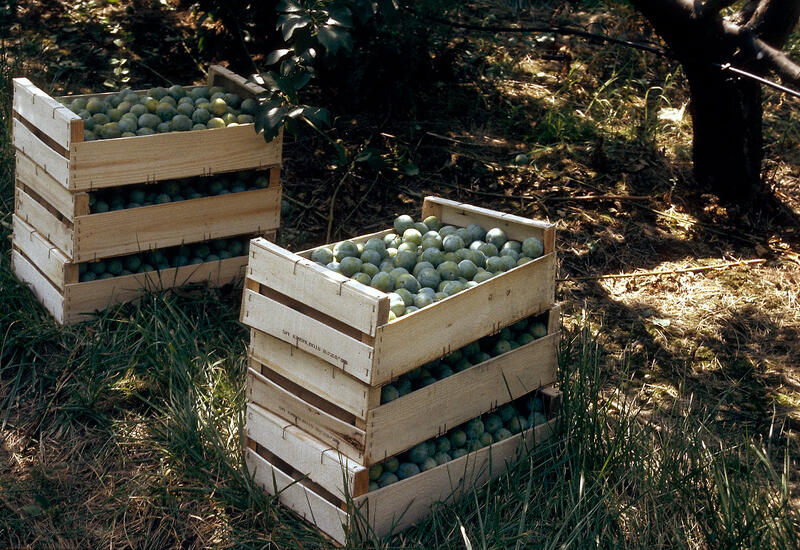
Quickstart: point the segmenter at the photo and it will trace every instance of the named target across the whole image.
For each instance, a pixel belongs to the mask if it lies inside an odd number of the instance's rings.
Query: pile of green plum
[[[105,96],[75,98],[70,101],[68,97],[60,99],[68,108],[84,120],[84,141],[148,135],[158,133],[219,128],[253,122],[257,104],[251,97],[245,99],[218,86],[201,86],[188,89],[178,85],[167,88],[161,87],[151,88],[141,95],[129,89]]]
[[[479,416],[449,431],[441,437],[429,439],[400,454],[370,467],[369,474],[369,491],[375,490],[392,484],[466,455],[471,452],[508,438],[533,426],[537,426],[547,421],[542,400],[539,395],[534,394],[502,406],[494,412]]]
[[[502,329],[499,333],[482,338],[456,350],[444,357],[425,364],[399,377],[393,382],[382,387],[381,392],[381,404],[388,403],[409,393],[495,357],[501,355],[544,336],[547,334],[547,326],[533,316]]]
[[[83,263],[79,263],[79,282],[85,282],[152,271],[169,269],[178,267],[222,260],[233,257],[242,256],[248,253],[250,237],[235,237],[227,239],[218,239],[190,245],[182,245],[113,258]]]
[[[390,321],[472,287],[497,275],[544,255],[543,241],[533,236],[521,241],[509,240],[501,228],[492,228],[487,231],[475,222],[463,228],[442,224],[434,215],[416,223],[409,215],[401,215],[394,220],[394,231],[381,238],[373,238],[362,244],[344,241],[331,248],[327,246],[315,249],[310,256],[312,260],[344,275],[389,294],[390,302]]]
[[[104,189],[89,194],[90,213],[97,213],[174,202],[211,196],[215,196],[266,188],[269,186],[269,177],[265,172],[252,170],[208,176],[172,180],[155,184],[144,184]]]

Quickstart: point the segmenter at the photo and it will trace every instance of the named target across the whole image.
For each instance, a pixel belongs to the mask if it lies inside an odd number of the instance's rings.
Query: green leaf
[[[352,38],[350,34],[347,30],[327,25],[320,28],[317,37],[319,41],[326,49],[329,54],[334,55],[342,48],[348,51],[352,50]]]
[[[311,80],[312,76],[311,72],[304,71],[297,74],[292,78],[292,84],[295,90],[300,90]]]
[[[293,50],[289,49],[279,49],[273,51],[268,54],[264,61],[266,65],[270,65],[274,64],[284,57]]]
[[[308,106],[303,106],[303,117],[316,127],[324,125],[329,127],[331,124],[329,111],[325,108]]]
[[[302,6],[298,3],[291,0],[279,0],[276,5],[276,11],[288,13],[297,13],[303,10]]]
[[[336,25],[338,26],[352,29],[354,27],[352,14],[349,8],[344,6],[331,5],[328,10],[329,20],[328,18],[327,24],[332,25]]]
[[[278,17],[276,28],[280,29],[283,35],[284,40],[289,41],[292,37],[297,29],[304,28],[310,24],[310,20],[308,16],[302,15],[302,16],[294,14],[285,14]]]

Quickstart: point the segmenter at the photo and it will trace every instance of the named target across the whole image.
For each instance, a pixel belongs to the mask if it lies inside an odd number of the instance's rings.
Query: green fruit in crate
[[[394,289],[394,285],[391,277],[388,273],[381,271],[374,276],[371,283],[372,287],[385,292],[390,292]]]
[[[348,256],[341,259],[339,265],[339,272],[344,275],[350,277],[356,273],[360,271],[363,262],[357,257]]]
[[[208,86],[199,86],[192,89],[189,93],[189,97],[194,100],[201,98],[206,98],[210,97],[209,88]]]
[[[480,437],[480,435],[484,433],[485,429],[483,421],[479,418],[475,418],[467,423],[465,427],[466,434],[469,439],[476,439]]]
[[[516,263],[520,256],[519,253],[512,249],[505,248],[499,252],[499,256],[502,258],[509,256],[514,260],[510,267],[516,266]]]
[[[446,437],[440,437],[435,440],[436,452],[442,453],[446,453],[450,451],[453,447],[451,441]]]
[[[398,391],[400,398],[414,390],[411,383],[407,378],[406,378],[400,380],[396,383],[396,387]]]
[[[335,259],[339,261],[346,257],[357,257],[361,254],[359,254],[357,245],[351,241],[343,241],[336,246],[333,251]]]
[[[401,480],[406,479],[421,472],[420,467],[416,464],[412,462],[405,462],[400,464],[397,473],[397,477]]]
[[[153,114],[149,110],[147,106],[139,104],[135,104],[130,107],[128,112],[129,114],[138,118],[145,114]]]
[[[511,345],[509,341],[504,339],[500,339],[494,345],[491,352],[493,356],[498,356],[507,353],[512,349]]]
[[[544,406],[543,402],[541,398],[535,395],[529,397],[526,401],[526,406],[530,412],[544,412]]]
[[[446,452],[439,452],[433,457],[436,462],[437,465],[441,465],[446,463],[452,460],[452,457]]]
[[[369,263],[375,265],[381,264],[382,258],[381,254],[379,251],[372,249],[365,249],[361,255],[361,261],[365,263]]]
[[[178,99],[187,95],[186,90],[182,86],[178,85],[174,85],[169,87],[167,91],[170,96],[177,100]]]
[[[478,364],[489,360],[493,357],[489,354],[481,351],[470,357],[471,364]]]
[[[451,234],[444,237],[442,241],[442,247],[445,252],[455,252],[460,249],[465,247],[465,244],[462,238],[455,234]]]
[[[231,107],[235,109],[239,108],[241,104],[242,100],[238,94],[227,92],[224,96],[225,102]]]
[[[486,232],[479,224],[473,223],[465,227],[470,237],[470,241],[484,241],[486,236]]]
[[[450,455],[453,461],[454,460],[460,458],[468,454],[469,451],[465,448],[458,448],[451,451]]]
[[[438,466],[436,459],[432,457],[427,457],[420,466],[420,470],[423,471],[427,471],[432,469]]]
[[[517,344],[521,346],[526,345],[530,343],[536,339],[530,334],[528,333],[522,333],[516,337],[516,340]]]
[[[468,441],[467,445],[467,449],[469,452],[473,452],[478,450],[482,448],[483,446],[480,440],[478,439],[472,439]]]
[[[240,105],[240,110],[243,114],[254,115],[256,114],[257,104],[255,100],[251,98],[247,98],[242,101]]]
[[[370,286],[371,281],[371,276],[367,274],[362,272],[358,272],[353,275],[352,279],[364,285]]]
[[[506,255],[502,255],[500,258],[504,265],[506,271],[512,269],[517,266],[517,263],[513,256]]]
[[[159,123],[156,129],[157,134],[158,133],[167,133],[171,131],[169,122],[162,122],[160,123]]]
[[[467,435],[465,431],[461,429],[455,429],[448,434],[448,437],[451,443],[453,449],[457,449],[466,446],[467,439]]]
[[[413,306],[414,300],[415,295],[406,289],[406,288],[400,287],[395,289],[395,294],[400,296],[404,304],[407,308]]]
[[[490,433],[494,433],[498,430],[503,427],[503,421],[501,417],[497,414],[488,414],[484,422],[484,426],[486,431]]]
[[[454,372],[460,372],[470,368],[474,365],[469,359],[463,358],[456,363],[453,367]]]
[[[465,259],[458,263],[458,269],[460,276],[471,280],[478,273],[478,268],[475,263],[468,259]]]
[[[501,441],[510,437],[513,435],[509,430],[504,427],[499,428],[493,435],[495,441]]]
[[[486,234],[485,240],[486,242],[494,245],[499,250],[506,242],[508,240],[506,234],[502,229],[498,228],[491,228]]]
[[[133,255],[126,258],[124,264],[126,269],[132,272],[137,272],[142,265],[142,261],[140,257],[136,255]]]
[[[85,105],[85,109],[92,114],[99,113],[103,112],[106,108],[104,103],[101,99],[97,98],[90,98]]]
[[[93,272],[89,271],[80,275],[79,280],[81,282],[88,282],[93,281],[97,279],[97,275]]]
[[[228,250],[234,257],[243,255],[244,250],[244,246],[242,242],[238,240],[231,240],[228,246]]]
[[[457,228],[451,225],[445,225],[438,230],[438,232],[442,238],[446,237],[447,235],[454,234],[457,230]]]
[[[434,299],[432,294],[424,293],[420,293],[414,296],[414,305],[418,308],[423,308],[428,306],[434,303]]]
[[[451,281],[456,279],[460,276],[460,272],[458,266],[455,262],[451,261],[444,261],[438,265],[436,269],[441,281]]]
[[[380,270],[375,264],[368,263],[362,263],[361,272],[369,276],[370,278],[370,282],[364,284],[371,284],[371,280]]]
[[[222,116],[227,112],[228,106],[223,98],[217,98],[211,101],[208,109],[211,114],[218,116]]]
[[[420,245],[422,247],[423,251],[430,248],[433,248],[437,250],[441,250],[443,246],[443,242],[441,236],[434,232],[430,232],[430,233],[423,235]]]
[[[183,114],[177,114],[171,119],[170,124],[170,129],[173,131],[187,131],[191,130],[193,124],[190,118]]]
[[[545,324],[541,322],[535,322],[530,325],[529,329],[529,333],[535,338],[541,338],[547,334],[547,328]]]
[[[157,107],[155,114],[164,122],[169,122],[173,117],[177,115],[176,109],[171,104],[164,102],[160,102]],[[145,113],[141,112],[134,112],[135,106],[130,110],[138,116]],[[141,106],[144,112],[148,112],[147,107]]]
[[[410,250],[398,250],[397,254],[393,260],[396,266],[405,268],[407,270],[412,270],[416,262],[417,258],[416,253]]]
[[[96,275],[100,275],[106,272],[107,268],[107,265],[105,261],[99,260],[101,261],[90,262],[88,267],[90,271]]]
[[[487,263],[490,258],[499,255],[498,248],[494,244],[488,243],[483,243],[477,247],[477,250],[484,254],[486,258]]]
[[[450,367],[444,366],[443,367],[436,371],[436,378],[440,380],[448,377],[454,374],[454,372]]]
[[[176,108],[176,112],[181,115],[191,118],[194,112],[194,106],[192,102],[187,103],[183,102],[178,104]]]
[[[494,274],[506,271],[508,269],[506,265],[503,261],[501,257],[497,256],[487,257],[486,264],[486,270]]]
[[[447,281],[444,286],[442,292],[447,296],[451,296],[466,289],[466,285],[460,281],[456,280],[451,281]]]
[[[395,219],[393,224],[395,231],[398,235],[402,235],[408,229],[413,227],[414,221],[411,216],[405,215],[400,215]]]
[[[421,286],[419,281],[412,275],[408,273],[405,273],[398,276],[395,281],[395,286],[398,290],[401,289],[405,290],[412,294],[416,294],[420,290]],[[411,298],[411,303],[406,303],[407,306],[413,304],[413,298]]]
[[[415,446],[408,451],[408,457],[410,461],[416,464],[422,464],[430,455],[428,446],[424,442]]]
[[[402,236],[403,242],[411,244],[415,247],[420,245],[422,241],[422,235],[419,230],[412,227],[404,231]]]
[[[372,465],[369,469],[369,480],[374,481],[378,480],[383,472],[383,465],[379,463],[378,464]]]
[[[121,137],[122,133],[119,123],[115,122],[108,122],[101,127],[100,132],[100,136],[104,139],[112,139]]]
[[[439,248],[430,247],[424,249],[420,257],[421,261],[429,263],[433,266],[436,267],[445,261],[445,257],[444,252],[438,249]]]
[[[517,434],[526,429],[528,424],[527,419],[521,416],[514,416],[506,422],[506,428],[513,434]]]
[[[412,270],[412,273],[414,277],[418,278],[421,271],[427,268],[434,269],[433,265],[430,262],[421,261],[417,262]]]
[[[113,278],[114,276],[114,275],[108,272],[106,272],[98,276],[98,279],[106,279]]]
[[[384,473],[386,472],[395,473],[399,467],[399,460],[395,457],[391,457],[383,462],[383,467]]]
[[[494,441],[492,434],[488,432],[483,432],[478,439],[482,447],[490,446]]]
[[[384,472],[377,481],[378,485],[382,488],[397,482],[399,481],[398,476],[393,473],[388,472]]]
[[[440,230],[442,226],[441,222],[436,216],[432,215],[427,217],[422,222],[427,226],[429,230],[436,231]]]
[[[497,412],[505,424],[509,420],[517,415],[517,412],[513,405],[509,403],[500,407]]]

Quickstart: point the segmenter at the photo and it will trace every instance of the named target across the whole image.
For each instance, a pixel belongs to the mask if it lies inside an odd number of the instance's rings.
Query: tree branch
[[[763,68],[773,71],[779,75],[785,83],[800,84],[800,66],[784,52],[772,46],[755,35],[749,28],[741,27],[730,22],[724,22],[725,32],[730,36],[735,37],[746,59]]]
[[[800,3],[796,0],[760,0],[754,11],[743,27],[751,31],[763,41],[775,48],[782,48],[800,18]]]

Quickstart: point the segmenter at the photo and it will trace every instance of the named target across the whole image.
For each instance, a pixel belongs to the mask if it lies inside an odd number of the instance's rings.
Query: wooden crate
[[[33,293],[59,324],[70,324],[91,318],[95,312],[117,304],[137,299],[149,290],[160,290],[198,283],[220,286],[243,279],[248,257],[244,255],[218,261],[116,277],[88,282],[78,282],[78,264],[72,262],[57,248],[28,224],[14,214],[13,226],[12,269],[18,277],[29,285]],[[274,239],[274,232],[266,236]]]
[[[552,384],[556,380],[560,317],[558,305],[543,313],[548,329],[547,335],[502,355],[490,359],[385,404],[381,404],[381,386],[372,386],[339,370],[336,366],[266,333],[252,329],[249,351],[248,401],[267,410],[303,430],[358,464],[368,466],[405,450],[426,439],[440,435],[455,426],[528,393],[534,389]]]
[[[389,299],[386,294],[310,261],[311,250],[295,254],[271,243],[258,239],[252,242],[241,316],[242,322],[335,365],[343,371],[372,386],[385,384],[404,373],[516,321],[547,310],[554,304],[556,258],[554,225],[433,197],[426,197],[422,211],[423,217],[435,215],[445,224],[464,226],[474,222],[504,229],[510,239],[522,240],[533,235],[544,242],[543,256],[413,313],[388,323]],[[360,242],[392,232],[388,230],[351,240]]]
[[[557,401],[560,394],[551,387],[542,390],[549,421],[504,440],[391,485],[369,492],[365,491],[369,470],[356,464],[292,425],[255,404],[249,404],[247,413],[248,435],[245,458],[256,483],[338,543],[343,545],[349,540],[356,545],[364,537],[384,537],[408,527],[428,515],[435,504],[452,502],[471,490],[504,473],[520,456],[551,437],[556,426]]]
[[[14,79],[13,127],[16,152],[15,204],[12,266],[19,277],[30,285],[37,296],[60,323],[69,323],[84,319],[97,309],[139,297],[145,289],[169,288],[190,283],[205,282],[218,286],[242,277],[247,256],[90,282],[79,282],[79,263],[221,238],[261,235],[272,239],[280,223],[282,135],[267,144],[251,124],[188,132],[178,132],[84,142],[83,119],[25,79]],[[209,176],[243,170],[265,170],[270,180],[267,188],[99,213],[90,212],[90,193],[98,190],[181,178]],[[219,66],[210,67],[208,84],[221,86],[244,97],[251,97],[264,90]]]
[[[222,128],[92,141],[84,141],[84,123],[79,116],[23,78],[14,79],[13,124],[15,148],[35,163],[51,178],[65,189],[75,192],[124,185],[276,166],[281,162],[282,134],[268,144],[255,132],[252,123]],[[251,97],[264,90],[220,66],[211,66],[207,84],[221,86],[244,97]],[[111,94],[92,94],[93,98]],[[70,99],[89,96],[69,96]]]

